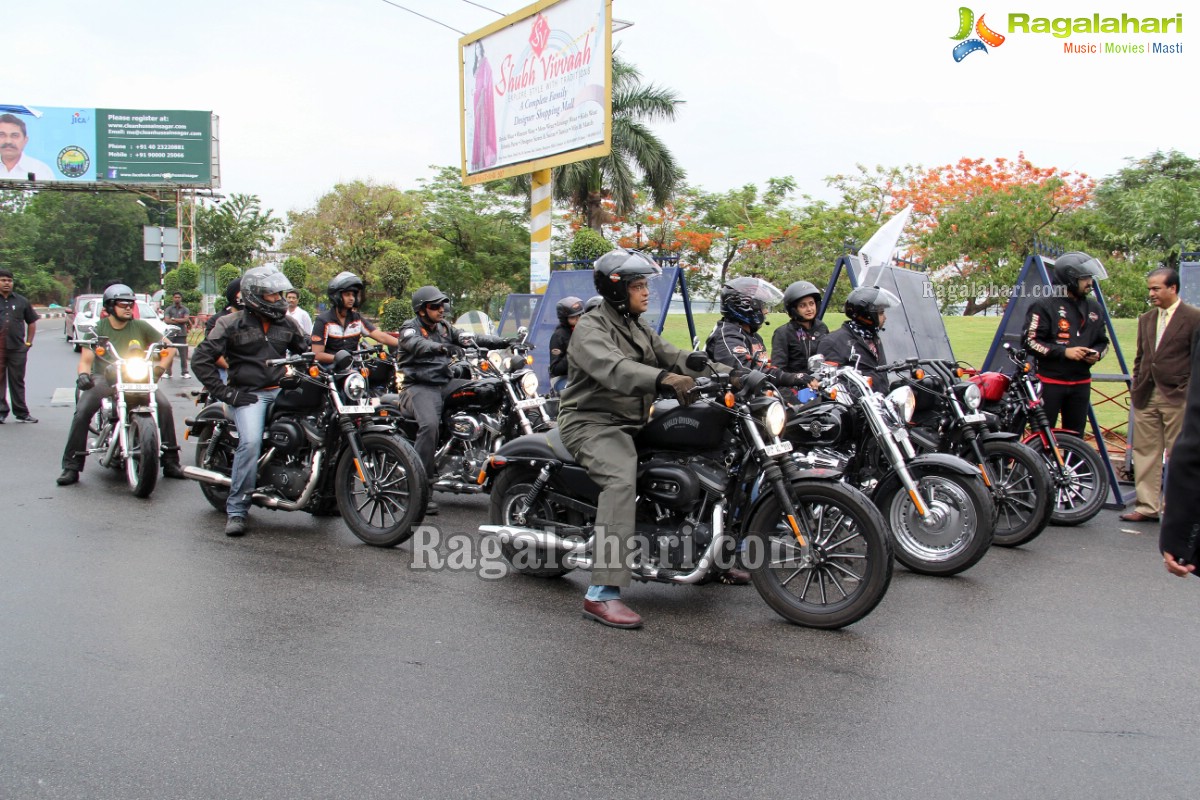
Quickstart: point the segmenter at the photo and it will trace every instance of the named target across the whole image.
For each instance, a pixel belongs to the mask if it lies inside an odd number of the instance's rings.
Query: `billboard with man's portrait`
[[[611,0],[542,0],[460,40],[461,155],[463,183],[470,185],[609,154],[611,146]]]
[[[218,155],[214,138],[215,116],[209,111],[66,108],[0,104],[0,180],[40,183],[110,183],[124,185],[175,185],[214,188],[219,185]]]

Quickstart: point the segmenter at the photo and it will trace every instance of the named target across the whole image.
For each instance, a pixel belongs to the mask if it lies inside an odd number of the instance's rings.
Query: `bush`
[[[383,300],[380,304],[378,322],[378,327],[387,332],[395,332],[410,317],[411,303],[405,299],[391,297]]]
[[[388,298],[398,298],[406,294],[413,277],[413,270],[409,259],[406,255],[395,250],[389,250],[379,257],[374,264],[380,287]]]
[[[237,267],[231,264],[225,264],[217,270],[216,277],[216,285],[219,294],[223,294],[230,283],[241,276],[241,270]]]
[[[281,270],[291,283],[298,291],[307,290],[308,284],[308,268],[305,262],[300,258],[292,256],[286,259],[282,265]],[[304,305],[302,296],[300,305]]]
[[[576,232],[568,249],[568,259],[575,261],[593,261],[613,249],[611,243],[595,230],[586,227],[580,229]],[[581,265],[580,268],[589,268],[591,265],[585,266]]]
[[[200,268],[194,263],[189,261],[185,261],[180,263],[178,267],[168,274],[177,274],[178,278],[178,288],[174,290],[183,292],[197,289],[200,277]]]

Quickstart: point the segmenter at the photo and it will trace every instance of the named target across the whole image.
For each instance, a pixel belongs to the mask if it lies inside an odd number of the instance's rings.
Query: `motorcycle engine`
[[[473,416],[466,414],[457,414],[447,419],[447,428],[451,436],[467,441],[476,441],[482,436],[484,429],[483,424]]]
[[[305,441],[304,434],[300,426],[296,421],[286,418],[281,418],[273,422],[268,429],[266,438],[269,446],[273,448],[279,453],[285,455],[296,455]]]
[[[295,500],[299,498],[309,477],[309,471],[306,465],[296,462],[285,464],[268,463],[262,470],[261,477],[267,484],[288,500]]]
[[[806,468],[819,468],[845,470],[849,464],[850,458],[849,454],[842,453],[829,448],[814,448],[805,453],[796,454],[794,458],[799,465]]]

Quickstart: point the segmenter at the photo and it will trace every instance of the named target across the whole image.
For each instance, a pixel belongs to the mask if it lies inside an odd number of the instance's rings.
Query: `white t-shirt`
[[[56,180],[57,176],[50,167],[24,152],[21,157],[11,170],[0,160],[0,179],[26,180],[28,173],[34,173],[36,179],[46,181]]]
[[[311,335],[313,324],[312,320],[307,311],[302,308],[298,307],[293,311],[288,311],[287,315],[291,317],[298,325],[302,333],[306,336]]]

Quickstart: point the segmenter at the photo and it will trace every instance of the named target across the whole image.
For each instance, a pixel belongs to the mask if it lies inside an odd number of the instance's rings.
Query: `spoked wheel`
[[[990,441],[982,444],[991,485],[990,489],[998,512],[993,538],[993,545],[1012,547],[1026,543],[1037,537],[1049,523],[1053,509],[1053,482],[1044,461],[1035,453],[1023,445],[1008,441]]]
[[[134,496],[141,498],[149,497],[156,485],[159,466],[159,440],[158,431],[152,418],[142,414],[132,414],[127,426],[127,435],[128,455],[125,461],[126,476]]]
[[[369,433],[361,436],[362,459],[358,462],[347,449],[337,468],[335,482],[338,507],[344,520],[355,535],[367,544],[380,547],[393,547],[412,537],[414,527],[423,518],[430,491],[429,483],[415,450],[405,441],[397,436],[379,433]]]
[[[971,567],[985,555],[992,542],[994,505],[980,476],[927,468],[913,476],[928,514],[923,516],[896,477],[884,481],[888,488],[876,495],[893,537],[897,560],[914,572],[938,576],[954,575]]]
[[[886,593],[892,574],[893,554],[881,514],[861,492],[845,485],[821,482],[794,483],[792,500],[800,517],[800,528],[811,536],[810,555],[806,557],[787,520],[782,503],[773,494],[759,504],[750,520],[743,560],[761,597],[772,609],[794,624],[823,629],[837,629],[853,623],[870,613]]]
[[[1055,436],[1062,456],[1063,465],[1060,470],[1053,453],[1043,449],[1042,454],[1050,466],[1050,470],[1055,482],[1055,502],[1051,520],[1052,525],[1074,526],[1094,518],[1102,509],[1108,493],[1104,463],[1097,450],[1077,436],[1056,432]]]
[[[214,447],[212,454],[208,456],[209,439],[202,439],[197,442],[195,465],[230,477],[235,446],[229,441],[218,441]],[[229,488],[205,482],[199,482],[200,488],[204,497],[214,509],[222,513],[226,513]],[[222,435],[209,428],[209,436]]]
[[[581,523],[583,515],[565,509],[541,496],[536,499],[531,507],[526,508],[525,499],[534,486],[538,471],[509,466],[501,472],[493,486],[489,508],[489,522],[494,525],[511,525],[552,531],[565,538],[572,538],[559,526],[575,526]],[[570,572],[575,568],[563,566],[561,553],[541,548],[502,544],[500,551],[517,572],[531,577],[555,578]]]

